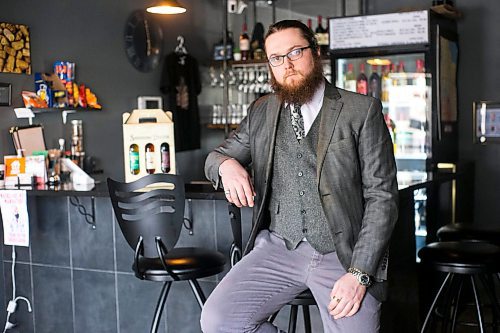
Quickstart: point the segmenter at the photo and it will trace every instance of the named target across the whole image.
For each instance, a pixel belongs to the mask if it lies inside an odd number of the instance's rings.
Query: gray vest
[[[318,139],[321,111],[316,118],[306,137],[299,141],[297,140],[291,124],[289,109],[283,109],[280,116],[276,140],[271,189],[270,208],[271,223],[269,229],[275,232],[284,238],[288,249],[295,249],[304,236],[314,249],[323,254],[335,251],[334,244],[322,206],[317,188],[316,175],[316,150]]]

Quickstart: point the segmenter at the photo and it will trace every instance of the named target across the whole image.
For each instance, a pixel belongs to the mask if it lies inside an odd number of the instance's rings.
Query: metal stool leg
[[[494,285],[494,281],[492,275],[479,275],[480,280],[484,286],[487,295],[490,300],[491,306],[492,325],[494,333],[497,333],[498,329],[497,323],[500,318],[500,306],[498,298],[496,296],[496,289]]]
[[[478,292],[476,286],[475,280],[473,275],[470,276],[470,277],[474,295],[476,306],[480,331],[482,333],[484,333],[483,321],[482,316],[481,307]]]
[[[304,322],[305,333],[312,333],[312,329],[310,316],[309,307],[308,305],[302,305],[303,314]]]
[[[151,333],[156,333],[158,332],[158,328],[160,321],[161,316],[169,291],[172,281],[167,281],[169,282],[165,282],[162,288],[160,295],[158,299],[157,305],[154,316],[151,328]]]
[[[189,283],[191,288],[200,307],[202,309],[205,302],[206,302],[206,298],[197,280],[193,279],[188,281],[190,282]]]
[[[296,324],[297,320],[298,306],[296,305],[291,305],[290,316],[289,320],[288,333],[295,333],[296,331]]]
[[[457,294],[456,301],[454,307],[452,316],[452,320],[451,333],[453,333],[455,332],[458,309],[460,304],[460,300],[463,284],[463,278],[460,278],[459,286]]]
[[[448,273],[437,294],[433,301],[431,306],[426,316],[426,318],[422,327],[421,332],[422,333],[424,333],[428,323],[431,315],[442,292],[449,279],[452,274],[453,273]]]

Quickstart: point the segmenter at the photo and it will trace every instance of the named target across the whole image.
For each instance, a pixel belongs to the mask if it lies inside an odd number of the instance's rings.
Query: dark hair
[[[312,50],[314,55],[318,50],[318,44],[314,32],[301,22],[297,20],[283,20],[270,25],[265,37],[264,42],[272,34],[283,30],[291,28],[295,28],[299,29],[302,36],[308,43]]]

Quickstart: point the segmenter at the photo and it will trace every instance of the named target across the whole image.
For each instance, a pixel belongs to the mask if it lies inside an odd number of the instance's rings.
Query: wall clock
[[[163,41],[163,35],[161,27],[145,12],[141,10],[136,10],[128,17],[125,28],[124,36],[126,56],[132,65],[138,70],[142,72],[148,72],[156,68],[159,64],[162,53]]]

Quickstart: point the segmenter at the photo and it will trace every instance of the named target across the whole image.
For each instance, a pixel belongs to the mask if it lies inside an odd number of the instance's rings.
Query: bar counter
[[[125,241],[115,220],[105,178],[101,177],[93,188],[83,188],[64,185],[56,187],[30,188],[20,187],[27,189],[30,224],[30,248],[16,247],[16,296],[26,296],[31,302],[34,311],[29,314],[24,304],[19,305],[14,318],[21,332],[106,332],[135,333],[148,331],[162,284],[137,279],[132,272],[133,252]],[[431,174],[423,181],[406,181],[400,187],[400,214],[391,246],[392,253],[389,279],[394,281],[395,289],[385,307],[391,310],[381,319],[390,332],[389,326],[409,327],[418,323],[418,301],[414,304],[407,299],[413,299],[418,288],[415,255],[415,217],[414,190],[421,188],[428,188],[428,198],[438,198],[429,191],[433,188],[447,187],[461,175],[457,174]],[[187,183],[185,189],[187,202],[185,215],[189,220],[181,233],[178,246],[199,246],[218,250],[226,255],[228,263],[230,248],[233,238],[229,221],[228,207],[223,191],[215,191],[210,183],[206,182]],[[160,328],[160,332],[200,332],[199,321],[200,310],[187,283],[175,283],[171,289]],[[0,293],[6,305],[12,296],[11,267],[12,250],[11,246],[3,246],[0,282],[2,287]],[[244,207],[241,211],[243,240],[247,239],[250,232],[252,211]],[[219,275],[201,280],[200,283],[207,296],[227,271]],[[314,309],[311,313],[314,332],[321,331],[319,313]],[[281,311],[275,323],[286,328],[288,320],[288,311]],[[414,286],[416,290],[408,291],[408,285]],[[5,318],[5,311],[0,310],[1,315]],[[432,219],[440,219],[439,214]]]

